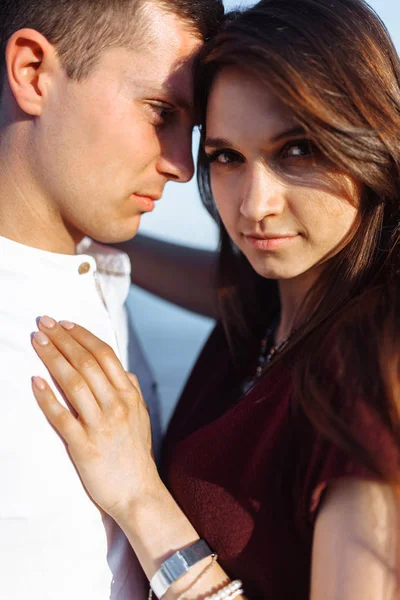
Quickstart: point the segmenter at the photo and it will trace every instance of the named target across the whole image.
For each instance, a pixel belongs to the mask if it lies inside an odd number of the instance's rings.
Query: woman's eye
[[[300,140],[291,142],[285,145],[282,152],[282,158],[306,158],[311,157],[315,155],[315,147],[310,140]]]
[[[237,152],[230,150],[220,150],[210,153],[206,153],[209,163],[217,164],[222,166],[229,165],[237,164],[243,162],[243,158]]]

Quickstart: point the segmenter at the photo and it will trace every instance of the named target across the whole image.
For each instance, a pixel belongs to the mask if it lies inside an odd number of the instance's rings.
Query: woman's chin
[[[306,271],[301,269],[296,269],[283,266],[279,268],[275,267],[270,267],[263,265],[256,265],[252,264],[253,269],[262,277],[267,279],[278,280],[287,280],[294,279]]]

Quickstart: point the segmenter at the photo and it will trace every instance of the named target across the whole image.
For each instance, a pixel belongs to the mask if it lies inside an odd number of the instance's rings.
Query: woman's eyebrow
[[[207,138],[204,142],[203,146],[209,146],[218,149],[229,147],[232,145],[227,139],[221,138]]]
[[[270,137],[269,143],[274,144],[278,142],[283,139],[290,137],[301,135],[305,135],[305,131],[303,127],[296,125],[296,126],[285,129],[277,133],[271,138]],[[232,142],[225,138],[217,137],[208,137],[204,142],[204,146],[213,147],[211,148],[219,149],[233,146]]]
[[[270,139],[271,143],[275,143],[283,139],[300,135],[305,135],[305,130],[302,126],[296,125],[284,130],[279,132],[276,134]]]

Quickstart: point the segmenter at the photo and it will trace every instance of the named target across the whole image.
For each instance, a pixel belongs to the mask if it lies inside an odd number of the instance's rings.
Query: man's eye
[[[154,102],[149,104],[148,106],[150,110],[153,117],[153,125],[159,126],[164,124],[175,114],[176,110],[175,108],[167,104]]]
[[[306,140],[298,140],[290,142],[284,146],[281,154],[282,158],[306,158],[314,156],[316,152],[316,148],[313,143],[309,140],[305,139]]]
[[[241,155],[234,151],[230,150],[225,150],[221,149],[211,153],[206,153],[207,159],[210,164],[215,163],[223,166],[226,165],[230,165],[237,164],[243,162]]]

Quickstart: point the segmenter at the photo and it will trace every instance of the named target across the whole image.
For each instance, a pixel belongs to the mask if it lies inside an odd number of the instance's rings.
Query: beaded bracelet
[[[230,596],[229,595],[229,600],[232,600],[237,597],[243,594],[243,590],[242,588],[240,589],[235,592]]]
[[[242,580],[235,580],[226,586],[216,593],[210,596],[207,596],[205,600],[232,600],[237,597],[243,594],[242,584]]]

